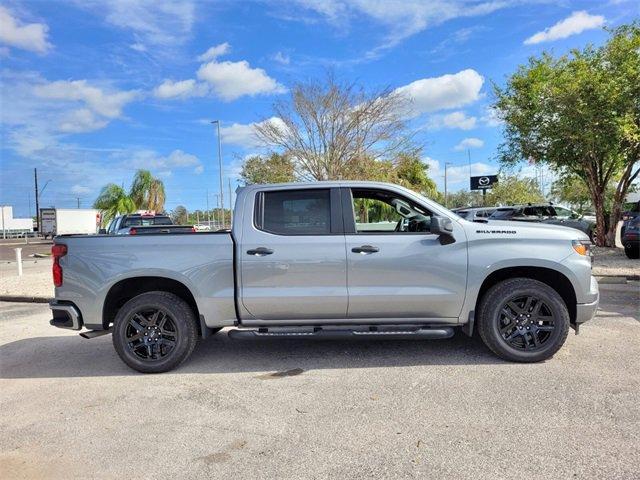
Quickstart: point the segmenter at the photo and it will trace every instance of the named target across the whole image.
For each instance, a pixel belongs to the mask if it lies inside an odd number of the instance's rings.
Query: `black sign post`
[[[491,188],[494,184],[498,182],[498,175],[485,175],[483,176],[474,176],[470,177],[470,190],[481,190],[483,193],[483,206],[485,203],[484,199],[486,195],[486,191]]]

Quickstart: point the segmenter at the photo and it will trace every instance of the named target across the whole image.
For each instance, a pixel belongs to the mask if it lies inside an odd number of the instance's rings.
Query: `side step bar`
[[[264,327],[252,329],[246,328],[233,329],[228,331],[228,336],[232,339],[289,337],[322,338],[374,338],[397,339],[409,338],[424,339],[445,339],[454,336],[454,329],[450,326],[443,326],[431,327],[425,326],[377,325],[375,326],[350,326],[316,327]]]

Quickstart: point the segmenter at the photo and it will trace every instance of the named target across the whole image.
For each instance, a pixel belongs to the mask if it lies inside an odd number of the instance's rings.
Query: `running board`
[[[362,326],[304,327],[264,327],[253,329],[242,328],[229,330],[227,335],[232,339],[289,337],[320,338],[374,338],[397,339],[411,338],[422,339],[444,339],[452,337],[454,333],[453,327],[388,326],[384,325]]]
[[[108,328],[110,329],[102,330],[90,330],[85,332],[79,333],[80,336],[86,339],[90,339],[105,335],[110,334],[113,332],[113,327]]]

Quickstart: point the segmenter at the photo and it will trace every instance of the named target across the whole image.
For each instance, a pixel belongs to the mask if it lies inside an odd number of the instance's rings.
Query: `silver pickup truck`
[[[176,367],[191,354],[199,337],[205,338],[228,326],[230,338],[280,336],[441,339],[451,337],[457,327],[469,336],[476,330],[489,349],[507,361],[534,362],[550,358],[564,344],[570,327],[577,329],[595,315],[599,296],[597,282],[591,274],[590,240],[576,229],[544,224],[490,221],[469,222],[436,203],[405,188],[383,183],[338,181],[334,182],[248,186],[238,191],[231,232],[211,232],[133,236],[58,236],[52,249],[55,299],[51,304],[53,326],[79,330],[86,339],[112,332],[115,349],[125,363],[140,372],[163,372]]]

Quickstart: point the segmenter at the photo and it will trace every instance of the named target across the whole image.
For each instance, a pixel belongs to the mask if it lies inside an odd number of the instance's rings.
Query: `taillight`
[[[53,266],[52,265],[53,282],[55,287],[60,287],[63,283],[63,271],[61,266],[59,262],[61,258],[67,254],[67,246],[62,244],[55,244],[52,246]]]
[[[136,235],[137,233],[137,229],[135,228],[130,228],[129,233],[131,235]]]
[[[193,233],[197,232],[197,230],[194,225],[191,229],[192,234]]]

